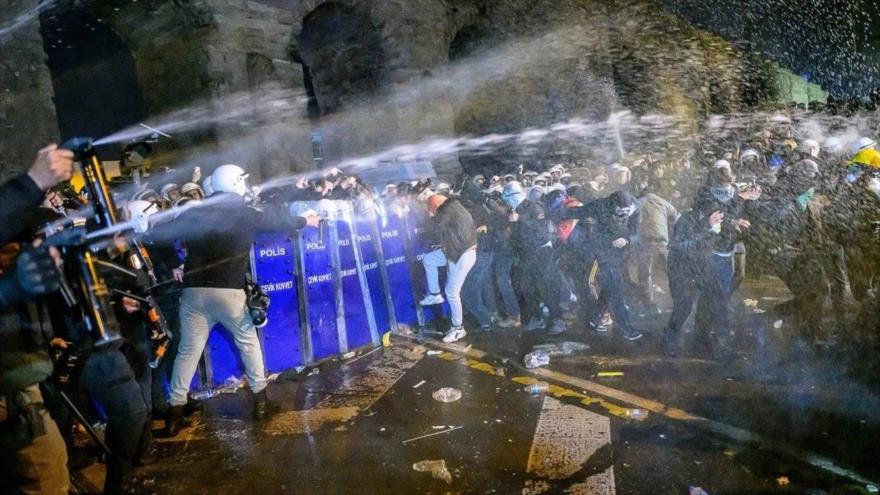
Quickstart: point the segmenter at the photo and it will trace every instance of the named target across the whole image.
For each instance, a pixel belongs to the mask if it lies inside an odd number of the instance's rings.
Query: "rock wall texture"
[[[749,65],[760,64],[725,41],[693,27],[644,0],[268,0],[92,0],[83,8],[112,27],[132,53],[147,113],[154,116],[195,104],[212,105],[216,114],[236,113],[237,119],[179,139],[179,150],[166,154],[167,163],[190,163],[208,167],[233,161],[247,165],[259,179],[312,168],[313,133],[320,133],[326,162],[380,152],[398,144],[421,142],[434,136],[479,135],[543,126],[577,116],[604,119],[613,111],[660,112],[698,117],[717,112],[734,111],[771,97],[749,89],[763,86]],[[51,81],[44,61],[37,19],[0,45],[0,121],[6,134],[0,145],[0,163],[8,170],[20,169],[37,148],[57,133],[51,97]],[[462,155],[435,163],[442,174],[488,164],[486,157]],[[266,106],[264,97],[269,86],[292,96],[293,108],[281,115]],[[35,4],[36,0],[14,0],[0,5],[0,20]],[[550,159],[563,151],[551,143],[539,151]],[[253,104],[241,113],[242,96]],[[500,160],[519,160],[511,154]]]
[[[0,4],[0,20],[15,22],[18,27],[0,35],[0,180],[4,181],[29,168],[38,149],[57,138],[58,132],[54,108],[51,76],[45,62],[45,56],[36,18],[20,18],[20,22],[15,21],[21,12],[32,11],[38,6],[39,0],[9,0]]]

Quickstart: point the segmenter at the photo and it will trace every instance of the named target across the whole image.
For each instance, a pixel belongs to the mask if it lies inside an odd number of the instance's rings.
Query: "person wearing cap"
[[[591,256],[586,258],[577,277],[586,277],[595,261],[598,265],[598,281],[600,288],[599,300],[587,308],[587,320],[591,327],[598,332],[604,332],[608,330],[602,323],[602,316],[609,307],[623,338],[632,341],[640,339],[643,335],[630,321],[630,312],[624,297],[624,261],[628,250],[639,243],[638,234],[638,226],[640,222],[640,213],[634,197],[628,191],[622,190],[614,192],[608,197],[593,201],[581,207],[569,208],[564,211],[562,218],[578,219],[583,223],[593,223],[592,235],[584,241],[588,244],[583,250]]]
[[[604,189],[606,193],[611,193],[623,190],[629,190],[632,175],[630,169],[617,163],[615,163],[608,168],[608,182]]]
[[[435,305],[444,303],[444,297],[441,293],[439,279],[439,267],[447,266],[447,280],[445,290],[445,300],[449,302],[451,326],[442,339],[447,343],[455,342],[465,337],[467,333],[463,325],[463,314],[461,291],[467,277],[477,260],[477,233],[473,218],[464,206],[456,199],[446,197],[438,193],[427,197],[427,206],[431,221],[426,231],[430,237],[429,241],[433,249],[423,257],[422,261],[426,274],[428,294],[419,302],[423,306]]]
[[[162,197],[168,205],[173,204],[182,194],[181,189],[178,184],[173,183],[169,183],[162,186],[159,192]]]
[[[521,183],[522,187],[525,188],[531,187],[534,183],[534,179],[538,176],[538,173],[533,171],[525,171],[523,175]]]
[[[550,180],[550,184],[554,183],[559,182],[560,179],[565,170],[564,166],[560,164],[556,164],[549,170]]]
[[[696,302],[695,332],[698,342],[710,355],[720,351],[719,335],[724,335],[729,329],[729,303],[732,292],[734,269],[733,261],[734,245],[752,224],[743,217],[744,201],[760,198],[760,191],[752,190],[738,193],[734,176],[727,167],[711,169],[707,183],[697,194],[693,208],[676,222],[669,248],[668,268],[670,291],[673,301],[673,310],[664,333],[667,355],[676,356],[681,331]]]
[[[205,198],[205,193],[201,186],[196,183],[192,182],[184,183],[180,188],[180,192],[182,196],[187,197],[194,200],[201,200]],[[178,201],[174,201],[172,204],[176,203]]]

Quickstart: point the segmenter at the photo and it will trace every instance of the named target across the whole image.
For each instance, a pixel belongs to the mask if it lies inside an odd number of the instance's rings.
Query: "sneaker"
[[[520,317],[514,317],[510,316],[502,319],[498,321],[496,325],[500,328],[512,328],[520,326],[521,322]]]
[[[443,342],[448,343],[453,343],[465,337],[468,334],[462,326],[453,327],[446,333],[442,339]]]
[[[426,295],[423,299],[418,302],[422,306],[429,306],[441,304],[445,301],[443,295],[438,293],[439,294],[430,294]]]
[[[565,321],[561,319],[555,319],[552,323],[548,333],[552,335],[558,335],[563,333],[567,330]]]
[[[642,332],[636,329],[629,329],[622,333],[623,338],[629,341],[633,341],[641,339],[643,336]]]
[[[532,331],[545,329],[546,327],[545,321],[541,318],[534,317],[530,320],[523,329],[527,331]]]
[[[588,322],[591,328],[597,332],[601,333],[605,333],[608,331],[608,327],[602,322],[597,322],[593,320],[589,320]]]

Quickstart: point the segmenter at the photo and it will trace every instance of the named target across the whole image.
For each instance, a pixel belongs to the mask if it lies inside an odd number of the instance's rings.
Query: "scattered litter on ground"
[[[499,366],[500,367],[496,367],[495,372],[495,374],[496,376],[505,377],[506,375],[504,368]]]
[[[391,340],[391,333],[390,331],[383,334],[381,341],[383,347],[389,347],[392,345]]]
[[[413,464],[413,470],[420,472],[429,472],[432,474],[433,478],[445,481],[447,484],[451,484],[452,480],[451,474],[447,468],[445,460],[424,460]]]
[[[692,486],[690,487],[689,488],[689,495],[709,495],[706,491],[701,488],[697,486]]]
[[[781,476],[776,479],[777,484],[780,486],[786,486],[790,484],[790,479],[786,476]]]
[[[320,372],[319,368],[314,368],[306,375],[309,376],[313,376],[319,374]]]
[[[736,453],[734,450],[730,449],[726,449],[723,451],[723,455],[733,458],[736,454]]]
[[[530,385],[526,386],[524,390],[533,395],[535,395],[547,392],[549,389],[549,385],[547,382],[539,381],[535,383]]]
[[[437,401],[445,403],[449,403],[457,401],[461,398],[462,394],[460,390],[455,388],[449,387],[444,387],[435,391],[431,396]]]
[[[550,361],[550,355],[545,351],[534,351],[527,354],[524,358],[524,364],[527,369],[532,369],[540,367],[549,365]]]
[[[438,425],[436,426],[432,426],[433,429],[438,430],[442,430],[447,428],[447,426],[445,425]]]
[[[280,377],[280,373],[273,373],[267,376],[267,381],[269,382],[273,382],[277,380]]]
[[[426,383],[426,380],[422,380],[411,388],[416,389],[418,388]]]
[[[551,343],[535,345],[532,349],[533,352],[545,352],[550,356],[569,355],[581,351],[589,349],[589,345],[578,342],[567,341],[559,343]]]
[[[867,484],[865,488],[868,493],[880,493],[880,487],[877,486],[872,484]]]
[[[782,327],[783,325],[783,320],[777,320],[773,323],[773,327],[776,329],[778,329]]]
[[[442,351],[438,350],[429,350],[428,352],[427,350],[427,355],[432,356],[436,356],[442,354]]]
[[[624,376],[624,372],[618,371],[604,371],[596,373],[598,374],[596,375],[601,378],[616,377],[622,377]]]
[[[307,368],[304,366],[299,366],[295,368],[295,370],[297,374],[301,373]]]
[[[357,354],[353,351],[352,351],[342,355],[343,359],[347,360],[350,359],[356,355]]]
[[[765,296],[760,299],[767,301],[783,301],[784,299],[780,297],[777,297]]]
[[[411,438],[403,441],[402,444],[406,445],[406,444],[426,438],[432,437],[438,435],[446,434],[463,428],[463,426],[449,426],[447,429],[424,435],[417,437]]]
[[[665,434],[659,434],[659,438],[661,439],[665,439],[667,438]]]
[[[218,394],[212,389],[205,389],[201,390],[191,393],[190,395],[194,400],[198,401],[202,401],[210,398]]]
[[[631,409],[626,409],[626,416],[629,418],[639,420],[643,420],[647,418],[649,414],[647,410],[636,408]]]
[[[766,312],[765,310],[757,308],[756,308],[754,309],[753,310],[753,314],[765,314]]]
[[[746,307],[757,307],[758,301],[754,299],[744,299],[742,304]]]
[[[472,348],[472,344],[470,344],[462,350],[464,351],[462,352],[467,352],[471,350]]]
[[[373,410],[368,412],[365,415],[365,417],[369,417],[373,416],[377,414],[377,411]]]

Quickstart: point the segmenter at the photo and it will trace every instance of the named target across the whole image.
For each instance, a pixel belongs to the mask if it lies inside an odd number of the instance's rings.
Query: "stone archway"
[[[143,120],[146,115],[144,100],[132,54],[123,39],[106,24],[81,7],[57,8],[46,12],[40,18],[40,28],[55,95],[54,100],[61,137],[65,140],[75,136],[87,136],[99,138]]]
[[[380,88],[381,67],[384,57],[379,32],[373,24],[368,14],[338,3],[332,2],[323,4],[303,18],[303,27],[298,37],[298,54],[304,69],[306,89],[311,89],[310,114],[317,116],[331,114],[344,107],[347,102],[357,97],[373,94]]]

